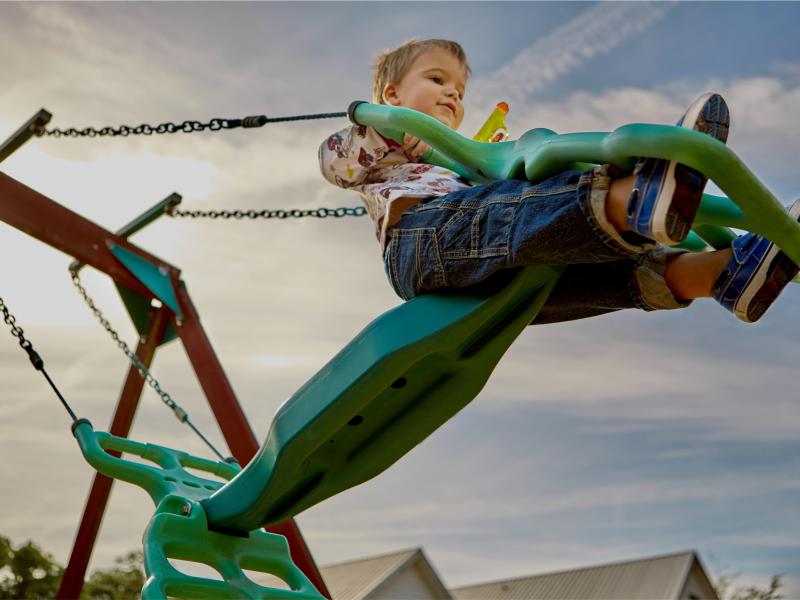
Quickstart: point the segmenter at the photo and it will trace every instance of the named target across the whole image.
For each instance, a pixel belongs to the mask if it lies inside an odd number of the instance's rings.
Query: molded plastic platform
[[[418,297],[378,317],[278,410],[264,445],[247,467],[225,486],[203,502],[212,529],[245,532],[284,519],[342,491],[359,484],[384,471],[476,397],[505,351],[537,314],[558,279],[560,269],[548,267],[528,267],[493,280],[482,294],[440,294]]]

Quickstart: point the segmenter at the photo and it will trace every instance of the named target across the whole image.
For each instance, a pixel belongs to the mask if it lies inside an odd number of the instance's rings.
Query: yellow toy
[[[504,102],[499,102],[484,124],[473,138],[473,140],[481,142],[499,142],[506,141],[509,137],[509,132],[505,122],[505,118],[509,110],[508,104]]]

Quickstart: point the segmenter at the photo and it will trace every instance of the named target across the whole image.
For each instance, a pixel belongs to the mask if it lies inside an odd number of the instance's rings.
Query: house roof
[[[713,596],[715,590],[694,550],[627,561],[452,588],[448,592],[420,547],[396,552],[322,566],[320,571],[334,600],[359,600],[380,596],[390,580],[418,564],[424,577],[436,592],[437,597],[451,597],[457,600],[570,600],[594,598],[673,600],[683,597],[691,572],[703,588],[701,597]],[[258,580],[259,584],[286,587],[270,576]]]
[[[609,564],[460,587],[449,590],[457,600],[521,600],[546,599],[553,600],[591,598],[603,598],[630,599],[647,598],[651,600],[664,599],[679,599],[692,567],[699,566],[699,572],[710,586],[695,553],[691,551]]]
[[[386,582],[395,574],[416,562],[421,561],[423,570],[428,576],[428,581],[435,587],[440,587],[441,597],[449,597],[449,593],[420,548],[414,548],[391,553],[322,566],[320,572],[334,600],[354,600],[364,598]],[[258,579],[259,584],[268,586],[285,587],[277,578],[266,576]]]
[[[404,550],[398,552],[332,564],[321,567],[321,573],[334,599],[349,599],[362,598],[413,559],[421,551],[417,548]]]

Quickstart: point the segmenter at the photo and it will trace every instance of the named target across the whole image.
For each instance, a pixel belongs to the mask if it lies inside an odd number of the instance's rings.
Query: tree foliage
[[[0,536],[0,599],[36,598],[49,597],[54,597],[64,568],[55,563],[52,556],[44,552],[36,545],[30,541],[16,548],[12,544],[8,538]]]
[[[64,569],[51,555],[45,552],[31,541],[15,548],[10,539],[0,535],[0,600],[14,600],[32,598],[55,598]],[[144,584],[143,559],[141,550],[116,559],[114,568],[106,570],[96,570],[85,583],[81,595],[81,600],[120,600],[138,597]]]
[[[133,551],[122,557],[118,557],[115,561],[115,567],[106,571],[95,571],[84,585],[80,598],[84,600],[122,600],[133,597],[137,597],[140,593],[145,581],[143,570],[143,555],[141,551]]]
[[[722,600],[783,600],[784,596],[778,592],[782,586],[782,579],[781,575],[773,575],[767,588],[761,588],[751,585],[743,585],[735,586],[734,581],[737,577],[724,575],[719,578],[715,587],[718,597]]]

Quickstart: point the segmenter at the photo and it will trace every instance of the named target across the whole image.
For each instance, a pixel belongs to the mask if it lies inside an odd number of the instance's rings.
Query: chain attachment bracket
[[[44,108],[42,108],[22,126],[0,145],[0,163],[4,160],[20,147],[32,137],[42,135],[46,124],[51,120],[52,114]]]

